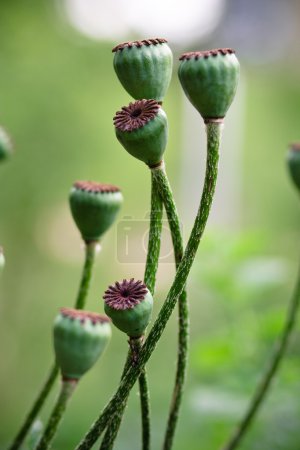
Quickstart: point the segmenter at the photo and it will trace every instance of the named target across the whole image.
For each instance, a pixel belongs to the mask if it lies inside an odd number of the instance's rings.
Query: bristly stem
[[[284,326],[280,337],[279,338],[273,354],[269,362],[267,370],[261,379],[252,397],[247,410],[238,427],[232,435],[229,440],[222,448],[222,450],[232,450],[236,449],[250,427],[255,416],[263,402],[264,401],[269,389],[287,349],[289,338],[296,322],[297,314],[300,303],[300,269],[299,269],[297,281],[289,306]]]
[[[165,434],[163,450],[171,450],[177,424],[186,376],[188,355],[189,335],[189,312],[186,289],[184,289],[179,297],[178,306],[178,345],[177,364],[175,380],[166,431]],[[178,268],[183,256],[184,247],[182,234],[177,210],[172,191],[166,174],[164,165],[162,165],[152,170],[159,191],[167,214],[173,244],[176,268]]]
[[[139,383],[140,401],[141,410],[142,430],[142,450],[150,450],[151,436],[151,425],[150,416],[151,412],[150,407],[150,393],[148,383],[148,379],[145,366],[140,373],[139,380],[138,378]]]
[[[150,222],[148,242],[147,256],[144,277],[144,282],[153,296],[155,295],[156,276],[158,267],[161,242],[162,221],[163,211],[163,207],[161,198],[155,182],[155,178],[152,171],[151,174],[151,203]]]
[[[154,294],[156,280],[156,276],[158,265],[160,251],[163,209],[161,199],[155,181],[153,174],[151,176],[151,205],[150,222],[147,254],[144,278],[144,282],[153,296]],[[139,378],[139,384],[141,411],[142,431],[142,450],[149,450],[150,448],[151,427],[150,422],[150,399],[146,369],[144,368],[141,372]],[[127,397],[119,407],[108,425],[99,450],[111,450],[118,433],[127,401]],[[132,359],[132,352],[130,351],[123,371],[122,380],[126,372],[128,367],[130,367]]]
[[[49,371],[48,376],[31,409],[25,418],[25,420],[9,449],[10,450],[19,450],[25,438],[46,400],[57,378],[59,371],[58,367],[55,362]],[[80,309],[84,309],[87,297],[88,290],[91,278],[92,269],[95,257],[96,248],[97,242],[91,242],[85,244],[85,260],[80,284],[75,304],[75,308]]]
[[[47,450],[50,446],[57,430],[59,424],[62,419],[64,412],[65,412],[68,401],[72,395],[77,385],[77,380],[63,380],[60,393],[56,403],[53,409],[44,432],[35,450]]]
[[[176,273],[175,277],[166,299],[150,332],[142,348],[136,365],[130,367],[119,386],[115,394],[94,423],[83,439],[76,448],[76,450],[88,450],[95,443],[106,427],[107,422],[111,416],[128,395],[139,376],[141,371],[149,359],[157,344],[174,309],[178,298],[181,294],[184,288],[206,225],[212,203],[215,190],[218,169],[219,149],[221,130],[222,124],[211,122],[206,125],[207,131],[207,159],[204,186],[199,208],[192,231],[181,262]]]
[[[96,246],[99,244],[95,241],[85,243],[85,261],[83,269],[75,306],[76,309],[84,309],[85,307],[88,291],[92,274],[92,270],[95,258],[96,250]]]

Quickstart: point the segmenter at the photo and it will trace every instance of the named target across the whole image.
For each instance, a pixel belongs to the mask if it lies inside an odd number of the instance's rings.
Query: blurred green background
[[[108,285],[121,277],[143,277],[143,262],[137,254],[146,225],[145,218],[149,210],[149,174],[147,169],[124,152],[114,137],[112,118],[115,112],[131,100],[119,84],[113,70],[111,49],[119,40],[95,41],[78,33],[61,15],[55,1],[0,1],[0,121],[12,135],[16,150],[12,159],[0,167],[0,243],[4,247],[7,264],[0,281],[0,331],[1,353],[0,378],[0,448],[6,448],[32,402],[52,360],[51,325],[59,307],[73,305],[80,277],[83,253],[79,236],[70,217],[67,198],[72,183],[79,178],[116,184],[122,187],[125,200],[118,222],[104,238],[101,252],[98,256],[87,309],[103,311],[102,294]],[[288,142],[299,139],[300,76],[299,45],[294,41],[293,53],[283,48],[277,58],[256,59],[243,43],[228,34],[224,46],[237,46],[242,64],[242,85],[239,99],[240,109],[230,117],[224,133],[225,149],[241,133],[237,170],[238,176],[229,168],[228,179],[237,178],[232,190],[239,195],[239,208],[232,208],[230,197],[224,200],[223,209],[230,209],[231,221],[226,221],[215,209],[190,277],[189,294],[191,305],[191,342],[189,372],[185,396],[174,450],[219,449],[247,405],[247,400],[265,366],[283,322],[287,304],[296,275],[299,246],[299,200],[287,176],[284,159]],[[288,354],[270,395],[249,434],[241,446],[241,450],[300,450],[299,412],[300,360],[299,350],[300,336],[298,330],[293,336]],[[84,377],[52,447],[58,450],[72,450],[116,388],[126,354],[126,339],[115,329],[110,347],[94,369]],[[182,196],[189,172],[183,173],[183,160],[200,151],[204,158],[205,148],[194,148],[193,139],[186,139],[184,112],[187,108],[175,73],[164,106],[170,122],[170,136],[166,160],[169,175],[179,205],[186,239],[193,221],[188,208],[200,195],[199,184],[193,177],[194,189]],[[160,449],[170,399],[176,356],[176,315],[175,313],[149,364],[153,423],[153,449]],[[140,449],[140,426],[137,389],[132,393],[116,449],[127,450]],[[228,2],[218,28],[202,41],[195,39],[185,50],[223,45],[221,38],[227,20],[237,20],[232,11],[235,2]],[[156,315],[175,273],[172,265],[163,262],[160,266],[155,311]],[[124,231],[122,223],[125,216],[132,226],[132,252],[126,265],[120,261],[117,244]],[[40,417],[44,422],[56,396],[54,391]],[[282,37],[279,28],[270,48],[276,48]],[[192,133],[205,135],[200,120]],[[226,151],[221,156],[220,172],[226,165]],[[253,15],[259,16],[259,3],[253,2]],[[183,49],[175,42],[175,58]],[[203,165],[199,165],[199,179],[203,176]],[[297,2],[285,2],[294,6],[298,14]]]

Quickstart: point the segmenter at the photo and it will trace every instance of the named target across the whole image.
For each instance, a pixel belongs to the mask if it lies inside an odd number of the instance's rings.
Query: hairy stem
[[[148,379],[145,367],[143,368],[138,379],[139,383],[140,401],[141,409],[142,431],[142,450],[150,450],[151,427],[150,416],[151,411],[150,410],[150,394],[148,384]]]
[[[148,244],[147,256],[144,277],[144,281],[150,292],[154,295],[156,280],[156,276],[160,251],[162,223],[162,217],[163,213],[162,202],[159,193],[155,184],[155,180],[153,174],[151,176],[151,205],[150,222]],[[141,372],[139,378],[139,384],[141,411],[142,433],[142,450],[150,450],[150,439],[151,435],[150,430],[150,399],[146,369],[144,368]],[[101,445],[99,450],[111,450],[118,433],[127,401],[127,397],[119,406],[113,417],[109,423]],[[122,380],[129,366],[127,358],[121,380]],[[129,364],[131,365],[133,355],[131,350],[129,353]],[[130,345],[131,340],[128,341]]]
[[[88,291],[90,284],[92,274],[92,270],[95,258],[96,251],[96,247],[98,244],[96,241],[86,242],[85,249],[85,260],[80,283],[76,300],[75,307],[77,309],[84,309],[85,307]]]
[[[77,380],[63,380],[60,393],[56,403],[53,409],[44,432],[35,450],[47,450],[50,446],[57,430],[58,426],[61,421],[67,406],[68,401],[72,395],[77,385]]]
[[[155,178],[153,172],[151,172],[151,205],[150,222],[148,242],[147,256],[144,277],[144,282],[153,296],[155,292],[156,277],[158,266],[161,242],[162,220],[163,212],[163,208],[161,199],[155,182]]]
[[[186,376],[188,355],[189,333],[189,312],[186,289],[184,289],[179,297],[178,306],[178,345],[177,364],[175,380],[166,431],[165,434],[163,450],[171,450],[175,432],[183,393]],[[183,256],[183,241],[178,213],[169,182],[165,170],[164,165],[152,170],[167,214],[173,244],[176,268],[178,268]]]
[[[298,277],[292,298],[290,302],[284,326],[281,335],[278,340],[277,344],[266,371],[259,383],[250,402],[247,410],[238,427],[232,435],[227,443],[221,448],[224,450],[232,450],[236,449],[250,427],[254,418],[260,407],[265,399],[272,382],[278,370],[287,348],[290,336],[295,324],[300,301],[300,270],[298,271]]]
[[[31,409],[25,418],[25,420],[9,449],[10,450],[16,450],[20,448],[32,425],[44,404],[57,378],[59,371],[58,366],[54,362],[49,372],[48,376]],[[85,306],[90,281],[95,254],[96,242],[86,243],[85,250],[85,261],[80,284],[75,304],[75,309],[83,309]]]
[[[85,450],[90,449],[102,433],[111,415],[126,398],[139,376],[141,371],[149,359],[157,344],[174,309],[178,298],[184,289],[191,268],[201,239],[206,225],[213,198],[217,176],[220,138],[221,124],[212,122],[207,124],[207,164],[203,191],[198,212],[195,221],[184,255],[176,273],[175,277],[166,299],[150,332],[142,348],[137,364],[129,369],[118,387],[117,391],[103,411],[98,419],[94,423],[83,439],[76,448],[78,450]]]

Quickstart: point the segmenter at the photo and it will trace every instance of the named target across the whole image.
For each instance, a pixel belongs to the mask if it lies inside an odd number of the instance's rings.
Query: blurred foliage
[[[192,304],[192,318],[201,316],[201,325],[200,332],[192,324],[191,373],[196,386],[190,398],[196,414],[205,430],[201,435],[204,447],[217,448],[228,433],[228,424],[236,424],[246,407],[256,385],[266,366],[284,322],[288,303],[287,284],[292,288],[290,263],[284,259],[276,257],[267,251],[271,240],[262,233],[242,233],[228,234],[219,230],[217,233],[207,234],[200,251],[201,256],[193,270],[190,289],[194,298],[198,294],[198,305]],[[278,449],[287,450],[299,448],[300,434],[296,419],[300,409],[296,394],[299,384],[300,357],[298,352],[300,336],[297,332],[293,337],[285,360],[271,392],[248,437],[240,448],[245,449]],[[284,430],[289,429],[288,437]]]
[[[143,219],[148,210],[149,176],[146,168],[123,152],[114,136],[112,118],[116,110],[130,101],[113,73],[111,49],[114,43],[95,43],[79,36],[60,20],[51,1],[30,0],[26,2],[1,2],[0,27],[0,121],[13,136],[16,150],[12,159],[0,168],[0,236],[7,262],[0,284],[0,335],[2,362],[0,366],[0,397],[1,407],[0,448],[5,448],[29,407],[53,357],[51,346],[51,323],[59,307],[73,305],[80,274],[83,254],[80,248],[80,239],[70,218],[67,202],[69,188],[75,179],[89,179],[121,185],[126,200],[121,214]],[[191,307],[191,361],[186,394],[174,450],[217,449],[230,431],[244,408],[282,326],[295,271],[293,264],[297,257],[298,231],[300,218],[297,199],[287,178],[283,160],[286,143],[299,137],[298,105],[300,101],[299,68],[276,67],[244,69],[246,84],[246,120],[243,159],[243,229],[259,228],[265,230],[258,234],[242,233],[237,235],[220,230],[205,236],[189,284]],[[291,344],[288,356],[264,408],[241,449],[299,450],[300,440],[297,418],[299,414],[299,336],[295,335]],[[117,386],[127,347],[124,337],[116,331],[109,348],[97,367],[81,381],[53,447],[58,450],[72,449]],[[154,428],[153,448],[159,448],[167,415],[176,356],[176,318],[175,314],[149,364]],[[142,277],[144,264],[120,264],[116,257],[116,226],[105,238],[96,265],[88,306],[92,310],[102,310],[101,296],[108,283],[129,276]],[[175,76],[164,105],[170,121],[170,142],[166,157],[170,179],[177,195],[180,183],[181,93]],[[120,450],[139,448],[139,400],[134,390],[116,448]],[[162,264],[159,271],[159,286],[155,308],[157,312],[173,277],[173,266]],[[56,394],[52,393],[41,418],[44,424]]]

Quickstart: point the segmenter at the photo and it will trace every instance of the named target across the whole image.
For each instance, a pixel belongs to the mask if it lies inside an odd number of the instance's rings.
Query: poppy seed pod
[[[0,247],[0,274],[3,269],[5,265],[5,259],[2,247]]]
[[[69,198],[70,206],[73,218],[85,242],[98,241],[103,234],[111,225],[114,221],[123,201],[123,197],[118,187],[107,184],[102,184],[86,181],[76,181],[72,187]]]
[[[111,330],[110,321],[108,317],[94,313],[70,308],[61,308],[60,312],[56,318],[54,324],[54,346],[57,362],[65,379],[78,379],[87,371],[92,367],[103,352],[111,336]]]
[[[120,44],[113,48],[114,56],[114,69],[121,83],[127,92],[135,99],[154,99],[161,103],[169,86],[171,80],[173,59],[172,53],[165,39],[159,38],[154,39],[147,39],[139,41],[128,42]]]
[[[0,129],[0,162],[6,159],[11,155],[13,148],[11,140],[9,136],[6,132],[1,126]]]
[[[179,78],[184,91],[190,101],[199,112],[205,121],[212,119],[223,119],[233,100],[238,85],[240,67],[237,59],[234,50],[227,48],[221,49],[184,53],[180,58],[181,61],[178,72]]]
[[[115,128],[116,135],[119,141],[128,152],[133,156],[151,166],[155,165],[161,162],[167,144],[168,130],[167,116],[158,103],[154,100],[149,100],[143,99],[129,104],[129,106],[121,108],[123,109],[117,112],[113,120]]]
[[[298,190],[299,192],[300,190],[300,143],[295,143],[290,145],[290,148],[288,152],[287,159],[288,166],[291,177],[294,183]]]
[[[109,316],[116,327],[125,333],[130,337],[136,338],[142,336],[151,319],[153,304],[153,299],[151,294],[144,283],[141,281],[137,281],[133,279],[128,280],[124,280],[121,282],[116,282],[114,286],[109,286],[103,297],[105,304],[104,308],[107,315]]]

